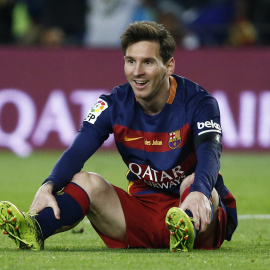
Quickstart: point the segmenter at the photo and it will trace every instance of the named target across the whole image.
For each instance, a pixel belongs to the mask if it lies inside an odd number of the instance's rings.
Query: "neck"
[[[137,98],[138,101],[142,107],[145,113],[151,115],[155,115],[161,112],[163,108],[167,102],[168,99],[170,94],[170,82],[168,78],[168,81],[164,88],[160,91],[153,97],[149,98],[149,100],[145,99]]]

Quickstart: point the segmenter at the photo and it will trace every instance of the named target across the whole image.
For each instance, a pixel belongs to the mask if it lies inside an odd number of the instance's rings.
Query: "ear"
[[[167,76],[171,76],[174,72],[175,68],[175,60],[172,56],[168,61],[166,65],[167,67]]]

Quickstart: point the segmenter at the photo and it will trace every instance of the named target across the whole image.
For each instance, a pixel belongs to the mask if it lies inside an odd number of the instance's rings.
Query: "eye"
[[[153,61],[151,60],[145,60],[144,64],[145,62],[145,65],[149,65],[148,66],[153,64]]]
[[[135,63],[136,62],[132,59],[128,58],[125,60],[126,64],[127,64],[131,65]]]

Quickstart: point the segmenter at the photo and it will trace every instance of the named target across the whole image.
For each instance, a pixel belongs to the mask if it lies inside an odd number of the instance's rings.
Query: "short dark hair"
[[[124,55],[126,55],[126,51],[129,45],[141,41],[154,41],[160,43],[160,55],[165,63],[172,57],[176,46],[175,40],[167,29],[161,24],[149,21],[137,21],[132,23],[127,27],[125,31],[121,36],[121,45]]]

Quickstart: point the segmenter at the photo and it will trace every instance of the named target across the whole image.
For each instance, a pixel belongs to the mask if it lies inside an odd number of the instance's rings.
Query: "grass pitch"
[[[45,250],[40,252],[23,250],[18,251],[12,241],[4,235],[0,235],[0,269],[112,269],[190,269],[220,269],[270,269],[270,222],[268,218],[270,214],[270,204],[269,195],[270,185],[268,169],[270,162],[270,154],[223,153],[221,161],[222,172],[226,185],[236,198],[240,217],[239,226],[231,242],[225,242],[220,249],[213,251],[194,250],[188,253],[171,253],[165,249],[158,250],[148,249],[111,250],[106,247],[85,218],[75,229],[85,228],[83,233],[74,233],[70,231],[50,237],[45,243]],[[12,153],[2,151],[0,155],[0,200],[8,200],[15,204],[23,211],[27,211],[38,188],[42,182],[49,174],[53,166],[61,154],[60,152],[38,152],[25,159],[18,158]],[[127,185],[125,178],[126,167],[117,152],[103,152],[99,151],[85,165],[84,170],[95,171],[114,184],[126,189]]]

